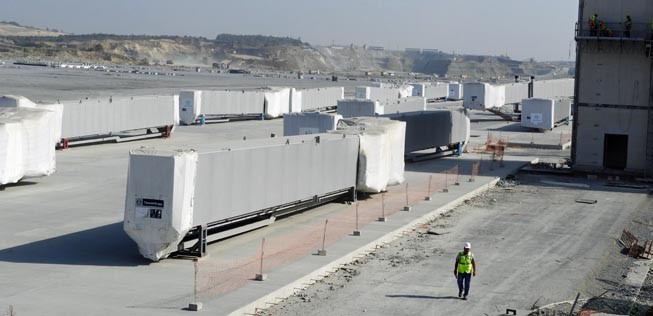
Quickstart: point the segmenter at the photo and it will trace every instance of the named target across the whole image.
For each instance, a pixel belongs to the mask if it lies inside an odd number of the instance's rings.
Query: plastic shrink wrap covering
[[[425,97],[426,86],[425,84],[421,84],[416,83],[410,85],[413,86],[413,91],[412,96],[421,97]]]
[[[304,135],[309,134],[326,133],[324,132],[335,130],[338,122],[342,117],[341,115],[328,113],[314,112],[305,112],[301,113],[291,113],[283,116],[284,130],[284,136]]]
[[[50,110],[33,108],[0,108],[0,142],[2,146],[0,156],[0,169],[0,184],[14,183],[22,178],[48,176],[55,172],[56,168],[55,149],[56,139],[56,132],[61,130],[55,125],[57,121],[55,117],[56,113]]]
[[[451,83],[449,83],[448,88],[448,90],[447,99],[452,100],[462,100],[463,98],[463,84],[455,82]]]
[[[376,114],[380,115],[387,114],[409,112],[422,111],[426,110],[426,104],[427,106],[426,98],[420,97],[411,97],[407,98],[399,99],[389,102],[382,104],[380,108]]]
[[[399,86],[398,92],[399,98],[405,98],[413,96],[413,91],[414,87],[411,85],[405,85],[400,87]]]
[[[498,107],[505,105],[506,97],[506,93],[505,86],[495,86],[485,83],[465,83],[463,88],[464,92],[463,99],[463,107],[470,109],[483,110]]]
[[[470,135],[470,121],[464,108],[455,110],[434,110],[385,115],[391,119],[406,122],[406,129],[405,152],[409,153],[443,146],[447,146],[463,142],[468,143]]]
[[[201,96],[202,92],[197,90],[193,91],[181,91],[179,95],[180,116],[180,120],[182,124],[188,125],[193,124],[197,119],[201,113]]]
[[[173,101],[174,117],[173,122],[174,120],[174,125],[179,125],[180,123],[180,108],[179,104],[180,97],[179,99],[179,94],[173,94]]]
[[[430,85],[426,86],[425,98],[430,99],[439,99],[446,98],[448,93],[448,83],[436,82]]]
[[[176,251],[179,243],[193,226],[193,203],[198,155],[195,151],[157,151],[153,149],[142,148],[130,152],[124,219],[124,231],[137,243],[140,253],[146,258],[155,261],[165,258],[172,252]]]
[[[271,91],[264,92],[264,113],[267,118],[275,118],[280,117],[285,114],[290,112],[290,88],[272,88]]]
[[[404,182],[404,154],[406,127],[405,122],[394,121],[384,118],[363,117],[340,120],[337,133],[357,133],[361,139],[360,153],[359,158],[358,181],[357,189],[363,192],[374,193],[383,192],[388,185],[396,185]]]
[[[0,109],[0,185],[19,182],[24,177],[25,172],[24,163],[27,154],[26,137],[24,134],[24,128],[21,120],[15,120],[11,119],[12,114],[7,110]]]
[[[378,113],[382,113],[383,112],[379,103],[379,101],[366,100],[360,99],[351,99],[347,100],[342,100],[338,101],[337,110],[338,114],[345,118],[354,117],[367,117],[374,116]]]
[[[338,101],[344,99],[344,87],[324,87],[322,88],[317,88],[296,90],[300,93],[301,98],[300,103],[301,101],[300,111],[307,111],[335,107]],[[293,95],[293,112],[297,112],[294,108],[295,104]]]
[[[291,88],[290,95],[290,113],[298,113],[303,111],[303,95],[302,91],[295,88]]]

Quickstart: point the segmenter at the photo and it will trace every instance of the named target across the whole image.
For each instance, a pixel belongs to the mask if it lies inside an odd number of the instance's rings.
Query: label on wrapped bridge
[[[136,206],[141,207],[139,206],[148,207],[154,207],[163,208],[164,206],[164,202],[163,200],[153,199],[148,199],[144,198],[142,199],[136,199]]]

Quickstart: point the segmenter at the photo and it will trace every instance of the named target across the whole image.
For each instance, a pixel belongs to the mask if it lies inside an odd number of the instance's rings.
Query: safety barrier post
[[[448,193],[449,192],[448,185],[448,174],[449,170],[445,170],[445,176],[444,187],[442,192],[444,193]]]
[[[325,247],[326,237],[327,227],[328,223],[328,219],[326,219],[325,222],[323,237],[322,249],[319,249],[317,253],[318,256],[326,256],[327,254]]]
[[[475,177],[478,172],[479,167],[480,163],[478,162],[476,162],[472,164],[470,172],[470,177],[468,181],[471,182],[475,182]]]
[[[410,205],[409,204],[408,182],[406,182],[405,191],[405,198],[406,202],[404,207],[403,210],[406,211],[410,211],[411,209]]]
[[[193,302],[189,304],[188,309],[188,310],[193,311],[200,311],[202,308],[202,303],[198,301],[198,258],[194,258],[194,283],[193,298]]]
[[[381,196],[381,207],[382,215],[378,219],[379,222],[386,222],[387,220],[386,216],[385,215],[385,193],[382,193]]]
[[[460,168],[459,164],[456,164],[455,171],[456,169],[456,180],[454,184],[454,185],[459,186],[460,184]]]
[[[261,244],[260,264],[260,266],[259,273],[255,275],[255,280],[260,281],[264,281],[267,279],[267,275],[263,273],[263,266],[264,254],[265,238],[263,238]]]
[[[355,229],[353,232],[353,236],[361,236],[361,233],[359,229],[359,202],[356,202],[355,215],[356,215],[355,220]]]
[[[427,195],[425,198],[425,201],[430,201],[432,200],[431,195],[431,191],[432,177],[434,176],[430,175],[429,178],[428,188]]]

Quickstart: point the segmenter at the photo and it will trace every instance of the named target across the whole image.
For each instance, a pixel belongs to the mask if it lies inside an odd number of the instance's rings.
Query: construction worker
[[[630,38],[629,37],[631,36],[631,32],[633,24],[632,20],[629,14],[628,16],[627,14],[625,24],[624,22],[625,28],[624,37]]]
[[[597,22],[598,15],[599,14],[595,13],[590,17],[589,21],[590,31],[590,36],[596,36],[597,34],[598,26]]]
[[[471,252],[471,244],[467,241],[464,246],[463,251],[458,253],[455,264],[454,269],[454,274],[457,279],[457,282],[459,290],[458,297],[462,298],[463,300],[467,300],[468,295],[472,276],[476,276],[477,272],[476,265],[473,254]]]
[[[611,37],[612,35],[612,31],[611,29],[607,27],[606,23],[603,21],[599,21],[599,36],[604,37]]]

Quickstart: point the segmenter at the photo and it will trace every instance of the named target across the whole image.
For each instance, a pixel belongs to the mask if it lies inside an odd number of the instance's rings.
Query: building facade
[[[579,15],[576,30],[577,49],[572,156],[574,169],[588,171],[611,171],[649,175],[653,174],[653,113],[651,103],[653,65],[652,36],[653,3],[649,0],[579,0]],[[593,23],[589,20],[596,14]]]

